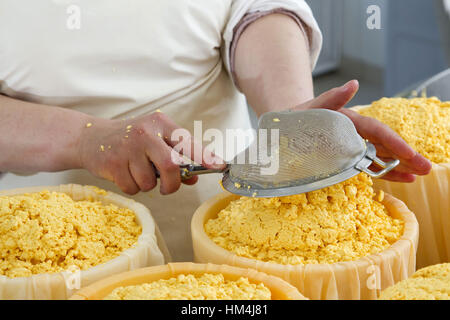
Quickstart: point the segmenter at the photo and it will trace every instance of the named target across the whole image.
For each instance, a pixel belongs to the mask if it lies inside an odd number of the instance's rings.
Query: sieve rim
[[[240,188],[235,185],[241,185],[242,181],[233,180],[228,171],[224,174],[222,181],[222,186],[229,192],[242,196],[260,198],[265,198],[280,197],[296,195],[318,190],[338,184],[351,178],[359,174],[369,167],[373,162],[372,158],[376,156],[376,149],[371,143],[366,141],[366,145],[365,152],[360,160],[356,162],[353,166],[334,175],[309,183],[301,185],[273,188],[260,189],[254,188]]]

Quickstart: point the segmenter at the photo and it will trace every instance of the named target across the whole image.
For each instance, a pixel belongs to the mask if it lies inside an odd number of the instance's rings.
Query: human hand
[[[383,179],[399,182],[415,182],[415,175],[427,175],[430,171],[432,167],[431,162],[414,150],[395,132],[386,125],[375,119],[363,116],[352,110],[343,108],[355,95],[359,88],[359,84],[357,80],[352,80],[343,86],[338,88],[331,89],[318,97],[296,107],[295,109],[302,110],[317,108],[323,108],[341,112],[352,120],[359,134],[365,139],[369,140],[377,148],[377,156],[386,161],[397,159],[401,162],[395,169],[386,175]],[[371,169],[377,168],[372,165]]]
[[[132,195],[142,191],[151,191],[157,184],[157,179],[155,173],[155,167],[159,171],[161,183],[160,188],[161,194],[169,194],[178,190],[181,183],[191,185],[196,183],[199,178],[195,177],[185,181],[181,181],[179,165],[187,162],[181,157],[181,153],[193,160],[197,152],[202,152],[201,164],[207,168],[216,169],[222,169],[226,166],[223,161],[196,143],[186,129],[182,141],[172,141],[173,130],[181,129],[163,113],[157,112],[127,121],[119,120],[113,120],[95,119],[84,128],[79,141],[79,154],[81,167],[86,169],[96,176],[112,181],[124,192]]]

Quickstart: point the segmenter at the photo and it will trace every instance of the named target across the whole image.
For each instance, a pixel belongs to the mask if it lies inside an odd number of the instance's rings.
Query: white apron
[[[251,128],[244,97],[235,89],[228,75],[224,70],[219,48],[222,44],[222,33],[230,10],[231,0],[203,0],[187,1],[183,0],[87,1],[27,1],[26,6],[15,0],[6,1],[0,0],[0,80],[0,91],[14,98],[69,108],[104,118],[123,118],[140,115],[160,109],[181,126],[193,131],[193,120],[203,120],[203,130],[210,128]],[[158,188],[149,193],[136,195],[134,199],[149,207],[163,234],[174,261],[192,261],[190,219],[196,208],[205,200],[221,191],[218,182],[221,176],[215,175],[211,177],[202,177],[195,187],[182,186],[181,191],[169,196],[160,196]],[[9,173],[0,178],[0,190],[22,187],[74,183],[98,186],[119,193],[119,189],[109,182],[95,178],[82,169],[58,173],[42,173],[31,176],[19,176]],[[80,29],[68,29],[67,22],[72,15],[67,13],[68,4],[78,4],[81,20]]]

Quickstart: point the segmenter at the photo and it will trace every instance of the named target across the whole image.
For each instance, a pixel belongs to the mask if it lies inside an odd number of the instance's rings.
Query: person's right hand
[[[194,152],[199,152],[203,148],[189,136],[181,142],[171,140],[173,131],[180,128],[163,113],[157,112],[126,121],[97,119],[86,125],[80,138],[79,145],[79,161],[82,167],[88,170],[96,176],[114,182],[124,192],[132,195],[142,191],[149,191],[157,186],[157,179],[155,173],[155,167],[159,171],[161,183],[160,188],[161,194],[169,194],[178,190],[182,182],[186,184],[194,184],[199,180],[195,177],[186,181],[181,181],[179,164],[184,163],[180,153],[194,160]],[[226,168],[223,160],[211,154],[208,150],[203,150],[202,165],[208,168],[217,169]],[[183,150],[179,150],[180,144]]]

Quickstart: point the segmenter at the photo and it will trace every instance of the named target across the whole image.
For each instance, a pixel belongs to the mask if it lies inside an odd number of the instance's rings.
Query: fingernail
[[[211,164],[211,166],[214,170],[215,169],[219,170],[224,168],[225,167],[225,163],[221,160],[219,160],[216,162]]]
[[[217,156],[211,153],[212,154],[205,153],[203,158],[203,162],[208,166],[214,169],[222,169],[224,166],[224,160],[220,157]]]
[[[359,84],[358,80],[353,80],[349,81],[340,88],[344,91],[348,91],[347,90],[351,89],[352,86],[351,86],[353,82],[356,82],[356,84]]]
[[[339,88],[343,91],[347,91],[349,87],[349,83],[351,82],[348,82],[346,83],[342,86]]]

